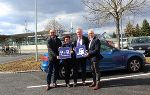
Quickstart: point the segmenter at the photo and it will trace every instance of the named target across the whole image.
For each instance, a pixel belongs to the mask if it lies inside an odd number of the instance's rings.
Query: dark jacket
[[[49,55],[49,60],[54,60],[58,57],[56,56],[59,56],[58,48],[61,47],[62,44],[60,39],[56,37],[55,39],[49,38],[47,42],[48,51]]]
[[[103,57],[100,53],[100,47],[101,45],[100,40],[95,37],[94,37],[91,43],[90,47],[88,47],[89,57],[91,61],[96,62],[102,59]]]
[[[83,36],[82,39],[83,43],[82,41],[82,45],[85,45],[87,51],[88,49],[88,45],[89,41],[87,37]],[[74,40],[74,45],[76,48],[77,40],[79,39],[76,38],[75,42]]]

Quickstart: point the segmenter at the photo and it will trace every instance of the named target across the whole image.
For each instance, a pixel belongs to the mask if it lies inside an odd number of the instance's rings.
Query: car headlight
[[[133,47],[129,47],[129,49],[135,49]]]

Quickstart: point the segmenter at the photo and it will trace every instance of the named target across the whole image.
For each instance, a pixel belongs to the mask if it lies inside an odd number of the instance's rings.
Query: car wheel
[[[61,65],[60,68],[59,74],[60,78],[64,79],[65,77],[65,70],[63,65]],[[70,76],[71,77],[73,77],[73,69],[71,69]]]
[[[141,68],[141,62],[139,58],[133,58],[129,60],[128,65],[128,70],[132,72],[136,72],[140,70]]]

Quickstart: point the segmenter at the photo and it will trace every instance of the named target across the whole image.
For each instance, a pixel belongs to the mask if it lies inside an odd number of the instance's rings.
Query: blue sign
[[[60,47],[59,50],[59,59],[64,59],[71,58],[71,56],[70,47]]]
[[[86,49],[84,45],[80,45],[82,46],[75,47],[76,57],[76,58],[80,58],[85,57]]]

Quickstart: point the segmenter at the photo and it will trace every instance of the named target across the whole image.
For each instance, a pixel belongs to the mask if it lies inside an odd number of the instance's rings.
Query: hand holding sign
[[[85,53],[85,57],[89,57],[89,54],[87,50]]]

